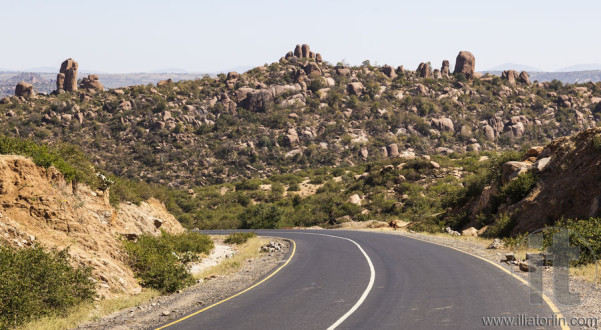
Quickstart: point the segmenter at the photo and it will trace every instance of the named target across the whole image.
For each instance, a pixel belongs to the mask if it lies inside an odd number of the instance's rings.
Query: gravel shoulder
[[[269,240],[282,243],[285,248],[281,251],[261,253],[258,258],[249,259],[241,265],[236,272],[226,276],[212,276],[178,293],[159,297],[139,306],[125,309],[114,313],[96,321],[80,325],[77,329],[148,329],[177,319],[184,315],[207,306],[238,293],[255,283],[268,274],[277,266],[281,265],[282,261],[288,253],[290,245],[286,240],[272,238]],[[218,249],[219,259],[223,260],[223,249]]]

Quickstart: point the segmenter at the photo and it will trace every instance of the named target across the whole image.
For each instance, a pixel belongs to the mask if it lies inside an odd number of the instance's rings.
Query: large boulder
[[[302,50],[301,45],[296,45],[295,49],[294,50],[294,56],[298,57],[298,58],[302,57]]]
[[[64,82],[63,89],[68,92],[72,92],[77,91],[77,81],[78,63],[70,58],[61,63],[60,73],[64,74]]]
[[[519,174],[527,172],[531,168],[532,164],[527,162],[511,161],[502,164],[502,185],[507,183],[519,175]]]
[[[424,78],[430,78],[432,75],[429,64],[427,63],[421,62],[423,63],[420,63],[417,69],[418,76]]]
[[[320,53],[316,53],[315,56],[315,58],[316,62],[321,63],[322,63],[323,59],[322,60],[322,55]]]
[[[458,55],[456,59],[455,69],[454,70],[454,74],[461,73],[465,75],[469,79],[473,79],[475,70],[475,57],[471,52],[467,51],[461,51]]]
[[[65,75],[64,73],[60,73],[57,75],[56,90],[58,92],[64,92]]]
[[[440,72],[441,76],[444,77],[448,77],[450,73],[450,64],[448,60],[443,60],[442,65]]]
[[[16,85],[15,90],[15,96],[19,97],[23,97],[27,98],[31,97],[35,95],[32,84],[21,81]]]
[[[104,88],[102,84],[99,80],[98,76],[94,74],[91,74],[87,76],[89,77],[83,79],[80,87],[84,89],[98,91],[102,91],[105,89]]]
[[[397,75],[394,68],[388,65],[384,65],[382,68],[382,71],[388,78],[393,79],[397,77]]]
[[[306,44],[304,44],[301,46],[301,50],[302,54],[301,57],[306,58],[310,58],[310,46]]]
[[[526,71],[522,71],[519,75],[519,81],[522,83],[526,84],[530,84],[530,81],[528,73]]]
[[[347,85],[347,92],[352,95],[356,95],[359,96],[363,94],[364,88],[363,84],[360,82],[352,82]]]
[[[266,111],[273,102],[274,98],[272,91],[267,89],[262,89],[260,90],[256,90],[252,92],[249,92],[244,100],[241,105],[245,108],[251,111]]]
[[[443,118],[436,119],[432,119],[431,123],[432,127],[433,127],[440,131],[447,131],[454,132],[454,125],[451,119],[443,117]]]
[[[307,75],[311,76],[312,75],[321,75],[321,70],[319,66],[316,62],[307,62],[303,67],[303,69]]]
[[[506,70],[502,72],[501,78],[507,80],[510,85],[515,85],[517,80],[518,76],[517,72],[513,70]]]

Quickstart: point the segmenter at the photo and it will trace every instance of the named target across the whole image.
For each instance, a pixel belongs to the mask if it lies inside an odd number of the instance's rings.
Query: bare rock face
[[[294,50],[294,56],[299,58],[302,57],[302,50],[301,45],[296,45],[296,46]]]
[[[60,92],[64,92],[64,91],[65,73],[59,73],[57,76],[56,91],[60,93]]]
[[[454,74],[461,73],[465,75],[469,79],[473,79],[475,70],[475,59],[474,55],[470,52],[466,51],[461,51],[458,55],[456,59],[455,69],[454,70]]]
[[[35,95],[35,93],[33,89],[33,85],[22,81],[16,85],[15,92],[15,96],[28,98]]]
[[[347,85],[347,91],[349,94],[359,96],[363,94],[364,88],[363,84],[360,82],[352,82]]]
[[[289,60],[294,57],[294,53],[291,51],[289,51],[285,56],[285,60]]]
[[[526,84],[530,84],[530,81],[528,73],[526,71],[522,71],[519,75],[519,77],[518,77],[520,82]]]
[[[262,89],[247,93],[247,96],[242,103],[243,107],[251,111],[266,111],[267,109],[273,102],[274,97],[271,91],[266,89]]]
[[[397,75],[393,67],[392,67],[388,65],[384,65],[382,68],[382,71],[388,78],[393,79],[397,77]]]
[[[398,66],[396,72],[398,73],[396,74],[404,75],[405,71],[404,73],[404,68],[401,64],[401,66]]]
[[[94,74],[91,74],[87,76],[89,77],[83,79],[81,84],[81,88],[90,90],[99,91],[103,91],[104,89],[103,85],[102,84],[99,80],[98,76]]]
[[[317,61],[315,62],[322,63],[323,60],[322,57],[320,53],[316,53],[315,55],[315,59]]]
[[[419,64],[417,71],[419,77],[424,78],[428,78],[432,77],[432,75],[429,64],[423,62]]]
[[[515,85],[518,78],[518,75],[516,71],[512,70],[505,70],[504,72],[503,70],[501,77],[502,79],[506,79],[510,85]]]
[[[306,44],[303,44],[301,47],[301,57],[305,58],[309,58],[310,56],[310,46]]]
[[[448,77],[450,73],[450,65],[448,60],[443,60],[442,65],[440,72],[442,77]]]
[[[64,80],[63,89],[68,92],[72,92],[77,91],[77,77],[78,63],[70,58],[61,63],[60,73],[64,74]],[[57,84],[58,86],[58,81]]]

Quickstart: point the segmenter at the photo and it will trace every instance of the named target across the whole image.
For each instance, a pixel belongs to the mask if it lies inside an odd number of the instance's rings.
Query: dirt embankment
[[[132,271],[126,264],[126,253],[122,250],[121,237],[126,234],[145,234],[160,235],[161,229],[171,233],[178,233],[184,230],[177,220],[169,213],[161,202],[152,199],[138,206],[130,203],[123,203],[116,209],[111,206],[108,199],[108,192],[94,191],[82,184],[74,186],[63,178],[62,174],[52,167],[47,169],[37,166],[29,159],[19,156],[0,156],[0,240],[12,246],[21,247],[39,243],[49,248],[69,249],[69,254],[76,265],[92,266],[94,279],[98,281],[98,293],[108,298],[117,293],[137,293],[141,289],[136,280]]]

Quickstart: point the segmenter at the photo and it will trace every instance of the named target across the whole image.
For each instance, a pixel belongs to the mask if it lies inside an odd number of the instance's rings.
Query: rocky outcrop
[[[526,71],[522,71],[519,75],[519,81],[522,83],[526,84],[530,84],[530,81],[528,73]]]
[[[31,97],[35,95],[35,93],[33,89],[33,85],[25,82],[20,82],[16,85],[15,90],[15,96],[19,97],[23,97],[27,98]]]
[[[417,73],[419,77],[424,78],[428,78],[432,77],[432,73],[429,64],[427,63],[421,62],[423,63],[420,63],[417,69]]]
[[[59,93],[64,92],[65,75],[64,73],[60,73],[57,75],[56,88],[56,92]]]
[[[448,60],[443,60],[441,68],[440,73],[442,77],[448,77],[450,73],[450,64]]]
[[[381,70],[388,78],[393,79],[397,77],[397,75],[394,68],[388,65],[384,65]]]
[[[471,52],[467,51],[461,51],[458,55],[456,59],[455,69],[454,70],[454,74],[460,73],[464,75],[468,79],[473,79],[475,71],[475,57]]]
[[[168,79],[166,80],[162,80],[158,82],[157,83],[157,87],[162,87],[170,85],[173,83],[172,79]]]
[[[512,70],[506,70],[502,72],[501,78],[507,80],[510,86],[511,85],[516,85],[516,82],[518,78],[518,75],[516,71]]]
[[[77,91],[77,83],[78,63],[70,58],[62,62],[59,75],[64,74],[63,90],[68,92],[72,92]],[[57,77],[57,88],[58,86],[59,77]],[[61,90],[58,87],[57,90]]]
[[[301,57],[304,58],[310,58],[310,46],[306,44],[303,44],[301,47]]]
[[[96,91],[102,91],[104,90],[104,86],[102,84],[99,80],[98,76],[94,74],[91,74],[87,76],[89,77],[83,79],[80,87],[83,89],[91,90]]]

